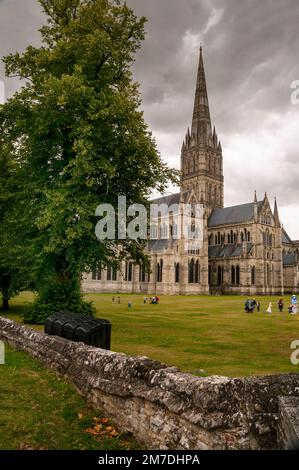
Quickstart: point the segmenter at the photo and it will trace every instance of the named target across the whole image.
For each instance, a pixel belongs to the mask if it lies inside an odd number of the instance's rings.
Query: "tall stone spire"
[[[195,98],[191,131],[188,129],[182,148],[181,157],[181,190],[183,193],[193,190],[196,199],[202,203],[206,209],[208,217],[214,208],[223,207],[224,201],[224,189],[223,166],[222,148],[215,129],[212,129],[210,114],[208,97],[203,59],[202,48],[200,48],[199,62],[196,86]]]
[[[211,119],[210,116],[208,96],[206,82],[202,51],[202,47],[200,47],[200,54],[196,87],[194,107],[192,125],[191,137],[195,140],[197,144],[207,144],[209,138],[212,133]]]

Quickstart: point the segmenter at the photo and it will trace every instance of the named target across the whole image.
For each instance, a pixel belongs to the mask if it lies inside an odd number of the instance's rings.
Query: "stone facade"
[[[282,425],[286,427],[283,435],[290,435],[285,417],[281,424],[279,420],[279,397],[299,397],[299,374],[292,374],[262,377],[230,378],[213,376],[202,378],[183,373],[177,369],[143,357],[130,357],[122,354],[95,348],[54,336],[49,336],[4,318],[0,317],[0,339],[20,350],[25,351],[72,382],[81,394],[96,408],[115,420],[120,430],[132,432],[138,440],[150,449],[214,450],[219,449],[274,449],[279,446],[277,434]]]
[[[279,400],[279,416],[278,423],[279,421],[278,432],[278,444],[279,448],[287,450],[299,450],[299,397],[281,397]]]
[[[295,293],[299,292],[299,243],[291,240],[281,224],[276,199],[273,211],[266,195],[258,202],[256,192],[250,203],[237,206],[224,208],[224,184],[222,148],[215,129],[212,130],[203,58],[201,49],[199,64],[191,132],[189,128],[181,149],[181,189],[180,193],[155,200],[154,203],[171,205],[176,202],[181,207],[186,204],[200,204],[204,207],[203,226],[203,244],[198,250],[186,249],[184,240],[174,240],[171,233],[166,234],[159,230],[159,240],[149,242],[148,251],[151,261],[151,270],[149,275],[140,267],[129,263],[122,265],[118,273],[111,274],[111,268],[94,273],[84,274],[82,286],[84,291],[91,292],[178,294],[232,293],[251,295]]]

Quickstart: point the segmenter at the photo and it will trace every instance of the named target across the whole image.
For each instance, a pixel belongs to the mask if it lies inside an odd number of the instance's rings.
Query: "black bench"
[[[58,336],[77,342],[83,342],[83,343],[104,349],[110,350],[111,342],[111,330],[112,326],[110,321],[103,319],[96,319],[89,317],[87,317],[69,312],[55,312],[46,319],[45,326],[45,334]]]

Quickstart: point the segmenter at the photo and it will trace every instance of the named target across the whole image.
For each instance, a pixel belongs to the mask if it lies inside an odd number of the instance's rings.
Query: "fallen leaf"
[[[94,428],[95,431],[98,432],[103,428],[103,426],[99,424],[97,424]]]
[[[103,424],[108,424],[109,423],[109,419],[107,418],[104,418],[100,419],[100,422]]]
[[[89,428],[85,430],[85,432],[93,435],[95,435],[98,433],[93,429],[95,428]]]

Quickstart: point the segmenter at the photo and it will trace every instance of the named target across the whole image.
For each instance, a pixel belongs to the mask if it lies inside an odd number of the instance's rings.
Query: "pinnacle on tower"
[[[274,217],[275,225],[278,227],[280,227],[280,222],[278,209],[277,200],[275,196],[274,212]]]
[[[200,54],[198,71],[196,89],[194,107],[192,125],[192,129],[191,133],[194,137],[197,143],[207,144],[209,138],[212,133],[212,130],[209,107],[208,97],[203,59],[202,48],[201,46],[200,50]]]
[[[254,196],[254,218],[256,222],[258,219],[258,208],[257,193],[255,189]]]
[[[217,148],[218,142],[218,138],[216,132],[215,126],[214,125],[213,132],[213,141],[215,148]]]

